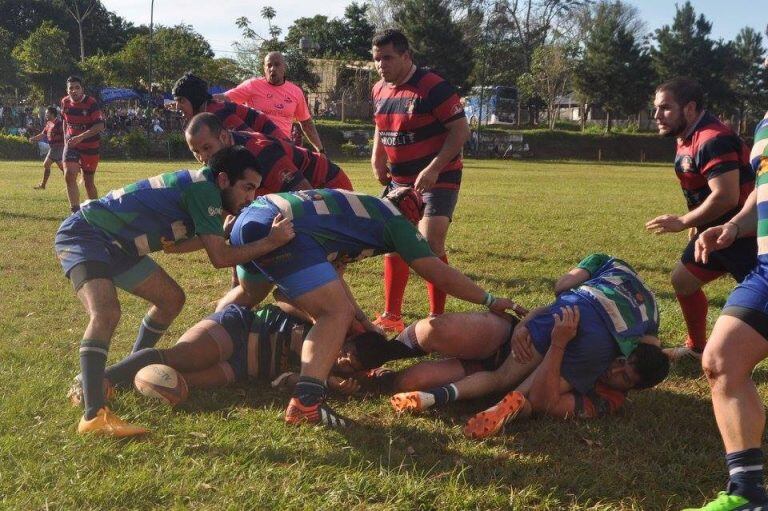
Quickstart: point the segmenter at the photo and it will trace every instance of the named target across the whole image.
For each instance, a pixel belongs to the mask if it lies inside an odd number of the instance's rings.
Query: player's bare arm
[[[371,163],[374,176],[378,181],[381,184],[385,186],[388,185],[391,179],[387,165],[387,159],[384,147],[379,140],[379,130],[376,126],[373,141],[373,146]]]
[[[709,261],[709,254],[714,251],[729,247],[737,238],[754,234],[754,229],[757,222],[757,215],[756,200],[757,194],[755,189],[750,194],[740,212],[735,215],[731,220],[722,225],[709,228],[700,235],[695,245],[695,259],[705,264]]]
[[[219,268],[230,267],[250,261],[264,255],[289,242],[295,235],[292,222],[278,214],[273,221],[271,231],[265,238],[239,246],[228,245],[223,237],[215,235],[200,235],[199,237],[214,267]]]
[[[304,121],[299,121],[302,131],[309,141],[315,148],[319,152],[324,152],[324,148],[317,130],[312,119],[311,118]]]
[[[582,268],[573,268],[567,273],[561,276],[555,284],[554,288],[554,292],[556,296],[561,294],[563,292],[574,288],[587,281],[590,277],[590,273]]]
[[[415,181],[414,188],[422,193],[431,189],[438,179],[440,170],[444,168],[462,149],[465,143],[469,140],[471,133],[466,118],[462,117],[444,125],[448,131],[447,137],[441,149],[435,157],[424,170],[420,172]]]
[[[730,171],[708,180],[708,184],[712,192],[698,207],[686,214],[681,216],[669,214],[659,216],[646,223],[645,228],[657,234],[679,232],[690,227],[697,227],[716,219],[737,206],[740,192],[738,171]]]
[[[81,141],[99,134],[105,131],[106,127],[104,122],[97,122],[89,129],[82,133],[78,135],[73,136],[68,139],[68,144],[73,147],[80,143]]]
[[[551,344],[540,365],[536,376],[532,382],[529,397],[534,410],[543,413],[550,413],[550,408],[558,403],[562,394],[561,387],[561,367],[566,347],[576,335],[579,321],[579,307],[562,307],[560,315],[554,314],[554,325],[551,335]]]

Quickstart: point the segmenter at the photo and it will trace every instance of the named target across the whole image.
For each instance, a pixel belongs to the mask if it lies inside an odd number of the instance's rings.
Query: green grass
[[[562,422],[540,419],[513,425],[507,435],[480,443],[464,439],[459,429],[469,416],[492,401],[464,403],[420,416],[395,416],[385,398],[350,399],[333,405],[361,425],[347,432],[285,427],[280,419],[288,397],[259,386],[193,392],[188,402],[174,410],[152,404],[134,393],[122,392],[112,406],[122,417],[152,428],[154,434],[142,441],[99,440],[74,434],[80,411],[69,406],[64,397],[72,376],[78,371],[77,345],[86,323],[85,314],[60,271],[52,247],[54,233],[67,211],[63,180],[55,171],[47,191],[31,190],[39,178],[39,164],[32,162],[1,162],[0,167],[0,246],[4,247],[0,284],[4,303],[0,315],[0,509],[160,509],[296,509],[672,509],[702,502],[724,486],[725,476],[721,445],[711,411],[707,384],[694,364],[675,367],[669,379],[656,389],[634,394],[622,415],[591,422]],[[663,342],[673,346],[684,338],[684,325],[667,276],[686,241],[684,234],[659,237],[645,233],[643,223],[657,214],[683,211],[683,199],[670,166],[492,161],[468,161],[458,209],[448,240],[450,262],[494,292],[533,306],[550,302],[553,280],[589,252],[607,251],[632,263],[656,292],[661,304]],[[187,291],[187,306],[161,343],[166,346],[212,309],[212,302],[226,289],[230,273],[213,269],[202,254],[162,256],[156,258]],[[104,162],[96,178],[101,192],[145,177],[193,163]],[[372,315],[382,307],[381,261],[371,259],[348,268],[349,282],[363,308]],[[138,299],[122,294],[123,316],[112,345],[110,362],[127,354],[146,306]],[[427,314],[425,285],[413,277],[405,300],[408,320]],[[377,193],[367,162],[341,162],[359,189]],[[708,286],[713,323],[733,283],[725,279]],[[766,372],[762,367],[754,374],[762,396],[766,398]],[[475,307],[450,299],[447,309],[457,312]]]

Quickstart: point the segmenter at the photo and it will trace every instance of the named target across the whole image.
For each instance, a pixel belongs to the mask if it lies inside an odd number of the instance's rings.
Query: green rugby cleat
[[[755,504],[740,495],[732,495],[725,492],[721,491],[716,499],[710,502],[703,507],[699,508],[687,508],[681,511],[754,511],[768,509],[768,505],[764,504]]]

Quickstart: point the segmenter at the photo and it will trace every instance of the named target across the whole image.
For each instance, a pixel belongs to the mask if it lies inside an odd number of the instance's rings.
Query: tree
[[[235,43],[232,45],[237,51],[237,62],[239,66],[255,75],[263,75],[263,59],[269,51],[280,51],[285,57],[288,69],[286,77],[293,82],[306,89],[315,90],[320,82],[319,76],[312,72],[308,58],[297,45],[289,45],[285,42],[277,39],[281,31],[279,27],[270,27],[270,39],[266,39],[253,30],[247,17],[242,16],[236,20],[236,24],[242,31],[244,41]],[[276,14],[273,8],[265,13],[274,18]]]
[[[334,58],[358,60],[363,59],[370,59],[371,42],[374,32],[374,27],[366,20],[367,5],[361,5],[354,2],[346,7],[344,18],[334,18],[329,20],[327,16],[320,15],[296,19],[289,28],[284,41],[288,47],[299,47],[302,39],[309,39],[312,44],[309,48],[304,49],[304,53],[309,57],[320,58]]]
[[[197,70],[200,77],[204,79],[211,85],[218,85],[230,88],[235,86],[250,76],[248,70],[244,69],[238,64],[236,60],[229,58],[215,58],[203,62],[202,66]]]
[[[0,92],[4,91],[7,89],[19,86],[20,84],[19,70],[17,62],[14,58],[11,53],[6,51],[0,54],[0,76],[3,76],[3,79],[0,83]],[[0,27],[0,47],[9,48],[13,48],[13,42],[11,33]]]
[[[735,73],[732,77],[731,84],[737,99],[738,122],[739,132],[746,128],[745,124],[749,113],[762,115],[768,105],[768,84],[766,80],[766,71],[764,67],[765,51],[762,42],[762,35],[750,27],[743,27],[733,42],[733,49],[737,59],[735,67]]]
[[[375,26],[368,21],[368,17],[369,4],[359,4],[354,1],[345,8],[345,13],[343,21],[342,46],[343,52],[341,54],[347,57],[368,60],[371,58],[371,43],[375,30]]]
[[[557,117],[558,105],[557,100],[565,94],[572,78],[573,70],[573,60],[570,49],[564,45],[554,44],[547,44],[539,47],[534,52],[531,64],[531,72],[522,75],[519,81],[519,86],[531,96],[535,94],[541,97],[546,105],[548,113],[548,124],[550,129],[554,128]]]
[[[173,27],[158,26],[155,30],[153,36],[153,83],[159,83],[164,88],[170,88],[175,81],[187,70],[196,70],[201,68],[208,62],[213,59],[214,54],[208,42],[190,26],[181,24]],[[124,85],[128,80],[135,86],[139,84],[140,77],[145,76],[149,63],[149,36],[142,34],[131,39],[119,53],[114,57],[123,74],[119,80]]]
[[[99,2],[96,0],[62,0],[66,11],[70,14],[77,24],[80,44],[80,57],[81,63],[85,58],[83,28],[83,22],[92,12],[94,8]]]
[[[409,40],[416,61],[421,65],[433,68],[454,86],[461,88],[466,86],[473,65],[471,48],[464,41],[462,32],[452,18],[447,1],[443,0],[404,0],[395,15],[395,21]]]
[[[609,2],[604,0],[595,6],[594,14],[591,18],[591,26],[585,44],[582,60],[577,67],[575,75],[575,85],[582,95],[588,97],[595,103],[601,105],[607,114],[606,131],[610,131],[612,118],[619,113],[627,115],[635,114],[647,103],[651,93],[654,79],[650,57],[646,49],[636,40],[630,18],[626,16],[626,5],[619,1]]]
[[[41,26],[15,47],[12,52],[13,56],[18,62],[21,70],[28,79],[32,85],[32,96],[39,101],[47,100],[52,101],[55,97],[54,90],[63,87],[67,75],[73,66],[73,58],[67,46],[68,34],[48,21],[44,21]]]
[[[682,7],[676,6],[676,12],[672,25],[666,25],[655,31],[656,47],[651,49],[653,65],[660,81],[663,81],[682,74],[698,80],[704,89],[707,100],[715,109],[726,110],[734,104],[734,93],[724,78],[732,73],[732,65],[736,63],[729,45],[717,43],[710,38],[712,24],[702,15],[697,17],[691,2],[687,1]]]

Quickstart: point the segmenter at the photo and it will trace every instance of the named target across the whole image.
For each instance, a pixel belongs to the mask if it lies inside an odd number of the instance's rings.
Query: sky
[[[261,20],[259,13],[264,6],[273,6],[278,13],[274,23],[283,29],[283,36],[294,19],[322,14],[332,18],[343,16],[345,6],[352,0],[323,0],[316,3],[305,0],[220,0],[215,3],[211,0],[154,0],[154,23],[163,25],[190,24],[207,39],[217,56],[234,56],[231,44],[239,39],[240,32],[235,25],[235,19],[241,16],[248,17],[257,33],[267,35],[267,24]],[[713,25],[712,36],[716,39],[732,40],[743,26],[750,26],[765,36],[765,29],[768,19],[756,6],[765,0],[692,0],[697,14],[703,14]],[[630,0],[639,10],[650,32],[672,22],[675,2],[670,0]],[[151,0],[101,0],[105,7],[136,25],[149,24]]]

